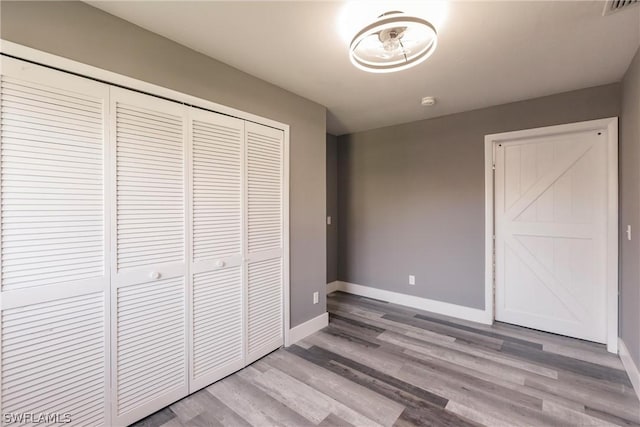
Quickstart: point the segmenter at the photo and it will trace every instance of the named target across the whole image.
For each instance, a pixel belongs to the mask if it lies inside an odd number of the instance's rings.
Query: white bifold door
[[[281,130],[3,57],[0,90],[1,208],[0,297],[0,405],[3,417],[0,423],[30,424],[24,416],[40,415],[72,425],[105,426],[128,425],[224,377],[283,345],[284,328],[285,140]]]
[[[608,173],[607,128],[597,130],[544,134],[543,130],[536,136],[504,141],[496,145],[495,184],[496,257],[496,319],[524,326],[574,337],[603,343],[607,341],[607,262],[608,258],[607,247]]]
[[[191,370],[191,391],[195,391],[243,367],[245,363],[245,323],[244,314],[245,300],[243,255],[245,236],[243,222],[244,184],[244,121],[202,110],[191,109],[189,120],[189,128],[192,144],[192,202],[192,269],[192,336],[193,348]]]
[[[0,353],[1,379],[0,404],[4,424],[28,425],[34,423],[31,414],[50,414],[60,422],[70,419],[77,425],[110,425],[109,390],[110,353],[109,332],[109,237],[110,219],[105,198],[108,186],[107,163],[108,152],[107,123],[109,86],[26,63],[3,59],[0,93],[1,198],[2,202]]]
[[[246,142],[246,194],[247,229],[246,272],[248,285],[247,298],[247,358],[250,363],[283,344],[283,340],[283,285],[283,219],[284,213],[282,188],[284,179],[283,160],[284,154],[283,131],[252,123],[247,122],[245,126]]]
[[[114,420],[118,425],[129,423],[178,399],[188,393],[188,356],[186,247],[186,180],[185,162],[186,152],[186,109],[179,104],[117,88],[111,88],[111,128],[113,147],[111,167],[113,171],[111,204],[114,226],[112,230],[112,350],[113,368],[112,376]]]

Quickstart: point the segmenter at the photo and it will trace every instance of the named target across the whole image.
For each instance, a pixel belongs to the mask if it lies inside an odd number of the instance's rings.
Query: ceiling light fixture
[[[428,58],[434,51],[437,45],[437,34],[435,28],[429,21],[397,11],[392,11],[380,15],[377,20],[365,27],[355,35],[350,45],[350,58],[353,65],[362,70],[375,73],[388,73],[407,69],[419,64]]]

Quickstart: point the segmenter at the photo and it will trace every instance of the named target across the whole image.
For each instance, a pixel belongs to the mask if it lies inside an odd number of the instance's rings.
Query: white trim
[[[623,365],[629,377],[638,398],[640,401],[640,372],[637,367],[628,350],[623,340],[620,338],[618,339],[619,347],[619,355]]]
[[[289,346],[297,342],[327,326],[329,321],[329,317],[327,312],[320,315],[305,322],[289,330],[289,343],[286,345]]]
[[[284,161],[283,204],[283,283],[284,291],[283,300],[284,310],[283,314],[284,318],[284,345],[288,346],[291,340],[290,333],[290,231],[289,227],[290,221],[290,165],[290,139],[289,126],[285,126],[283,130],[284,134]]]
[[[327,283],[327,294],[329,294],[338,290],[339,290],[340,282],[338,281],[334,281],[330,283]]]
[[[99,68],[12,42],[0,38],[0,52],[21,59],[37,63],[45,66],[52,67],[102,81],[109,84],[113,84],[154,95],[217,112],[282,130],[289,130],[289,125],[283,123],[229,107],[210,101],[137,79],[121,74]]]
[[[388,302],[452,317],[479,323],[488,324],[484,310],[467,307],[435,300],[379,289],[347,282],[337,281],[337,286],[336,290],[352,294],[376,299]]]
[[[602,119],[502,133],[485,135],[485,315],[493,321],[494,315],[494,271],[493,267],[494,203],[494,177],[495,145],[500,142],[533,137],[543,134],[558,134],[593,130],[606,129],[608,137],[608,187],[607,262],[607,351],[614,353],[618,353],[618,117]]]
[[[485,234],[486,232],[485,241],[485,321],[491,325],[495,317],[494,294],[494,248],[495,242],[494,237],[494,191],[495,143],[489,142],[485,136]]]
[[[618,175],[618,117],[602,121],[607,124],[608,140],[608,194],[607,255],[607,312],[608,316],[607,323],[607,351],[618,354],[619,318],[619,223],[619,205],[618,194],[619,190]]]

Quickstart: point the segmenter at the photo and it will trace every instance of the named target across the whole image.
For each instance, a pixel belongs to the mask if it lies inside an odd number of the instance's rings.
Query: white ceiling
[[[230,1],[88,1],[94,6],[327,107],[327,131],[338,135],[422,119],[619,81],[627,68],[640,42],[640,7],[602,17],[603,2],[588,1],[545,1],[513,2],[457,1],[447,2],[448,14],[443,24],[439,25],[439,45],[433,56],[414,69],[388,74],[369,74],[353,67],[348,58],[348,44],[338,31],[338,22],[346,4],[342,2],[314,1],[258,2]],[[433,107],[422,107],[419,102],[423,96],[436,96],[439,102]]]

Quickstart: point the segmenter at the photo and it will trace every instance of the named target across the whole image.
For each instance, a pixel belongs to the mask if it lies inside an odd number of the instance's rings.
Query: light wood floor
[[[280,349],[248,367],[170,406],[140,422],[139,426],[330,426],[463,426],[478,425],[499,426],[640,425],[640,405],[618,357],[607,353],[604,346],[499,323],[490,327],[444,317],[383,302],[341,293],[329,295],[330,326],[287,349]]]

